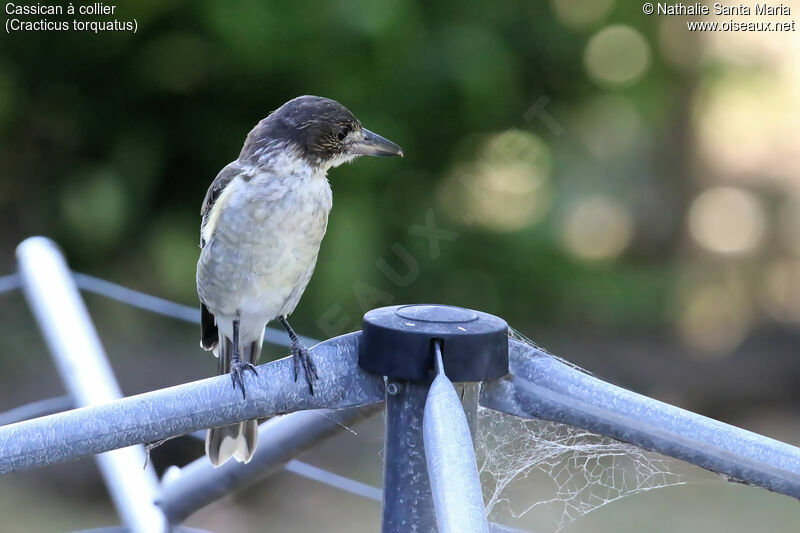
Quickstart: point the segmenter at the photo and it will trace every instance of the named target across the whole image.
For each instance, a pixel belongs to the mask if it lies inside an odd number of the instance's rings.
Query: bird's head
[[[272,150],[294,150],[311,165],[326,170],[363,155],[376,156],[403,156],[402,150],[398,145],[363,127],[358,119],[346,108],[334,100],[315,96],[300,96],[286,103],[260,122],[249,134],[240,157],[255,161],[269,155]]]

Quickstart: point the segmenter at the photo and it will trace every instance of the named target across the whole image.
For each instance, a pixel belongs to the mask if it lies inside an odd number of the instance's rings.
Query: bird
[[[364,127],[351,111],[336,101],[324,97],[305,95],[290,100],[259,122],[248,134],[238,157],[219,172],[206,193],[201,210],[200,254],[196,274],[197,291],[201,306],[201,347],[218,356],[218,374],[230,374],[234,391],[238,387],[246,400],[245,377],[248,371],[256,375],[265,326],[274,319],[288,332],[296,381],[302,367],[310,394],[314,394],[313,382],[319,377],[310,352],[300,341],[288,321],[306,288],[314,270],[332,206],[332,192],[327,176],[328,170],[362,156],[403,156],[402,149],[396,144]],[[217,467],[233,457],[240,462],[249,462],[257,446],[257,420],[208,429],[205,442],[206,453],[212,464]]]

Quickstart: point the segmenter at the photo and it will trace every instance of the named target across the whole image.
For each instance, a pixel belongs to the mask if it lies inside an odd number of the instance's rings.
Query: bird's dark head
[[[249,134],[239,158],[254,161],[268,155],[271,150],[294,150],[310,164],[326,170],[363,155],[380,156],[403,156],[402,150],[398,145],[362,127],[360,121],[346,108],[334,100],[315,96],[300,96],[286,103],[260,122]]]

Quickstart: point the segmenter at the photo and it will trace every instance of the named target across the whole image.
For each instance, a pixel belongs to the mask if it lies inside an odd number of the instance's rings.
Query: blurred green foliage
[[[582,61],[587,40],[610,19],[642,25],[635,3],[621,1],[608,15],[575,31],[557,21],[548,2],[418,1],[335,1],[312,5],[272,3],[255,0],[147,1],[118,5],[117,18],[138,20],[139,33],[20,33],[3,36],[0,51],[0,213],[3,265],[11,269],[14,244],[30,234],[48,234],[63,246],[74,268],[188,303],[195,303],[194,272],[198,252],[199,206],[217,171],[236,157],[249,128],[285,101],[302,93],[334,97],[355,112],[368,127],[401,144],[407,156],[402,160],[365,160],[330,172],[335,205],[315,276],[297,311],[299,327],[313,336],[327,333],[317,322],[331,316],[339,329],[356,329],[364,306],[428,300],[470,306],[502,315],[512,323],[657,324],[663,322],[670,278],[668,262],[674,234],[637,244],[616,260],[585,262],[566,253],[557,236],[559,212],[580,192],[606,192],[627,202],[636,191],[629,186],[649,157],[646,145],[606,165],[596,162],[580,144],[571,110],[606,90],[587,80]],[[475,156],[474,139],[513,128],[532,133],[549,151],[553,199],[542,218],[512,231],[495,231],[442,208],[442,185],[455,167]],[[648,122],[657,125],[669,118],[664,69],[656,62],[637,86],[623,90]],[[427,239],[408,231],[421,224],[432,207],[437,227],[458,233],[455,240],[439,240],[440,254],[433,258]],[[420,273],[401,287],[376,266],[381,259],[402,274],[409,267],[392,246],[398,244],[414,258]],[[543,123],[523,115],[544,94],[549,100],[547,110],[565,129],[557,135]],[[638,28],[647,38],[651,28]]]
[[[249,130],[272,110],[299,94],[316,94],[340,100],[370,128],[403,146],[404,160],[367,158],[330,172],[335,203],[315,274],[291,322],[304,335],[324,337],[356,329],[369,307],[408,302],[439,302],[476,308],[502,316],[513,326],[600,375],[718,418],[747,415],[741,426],[797,443],[796,323],[800,323],[800,188],[796,185],[800,159],[792,142],[800,110],[795,34],[783,36],[738,33],[690,34],[679,17],[643,16],[642,3],[629,0],[437,0],[334,0],[312,4],[247,0],[141,0],[117,4],[117,19],[138,21],[138,33],[3,33],[0,37],[0,276],[14,269],[14,247],[28,235],[45,234],[60,243],[74,269],[191,305],[197,304],[195,285],[201,201],[218,171],[236,157]],[[89,306],[127,392],[139,392],[212,374],[217,364],[190,341],[194,328],[89,296]],[[670,531],[688,524],[751,531],[766,523],[793,532],[797,521],[766,491],[736,495],[743,505],[704,488],[684,501],[657,490],[648,506],[635,497],[575,526],[585,531],[640,529],[641,522]],[[86,470],[42,470],[47,481],[30,489],[19,478],[0,488],[3,531],[62,530],[112,523],[111,511],[75,483],[96,483]],[[325,526],[352,529],[353,516],[374,524],[377,507],[353,508],[361,504],[286,478],[267,500],[260,493],[202,511],[191,526],[231,529],[231,523],[324,518]],[[0,310],[0,323],[6,324],[3,388],[8,406],[59,393],[54,370],[40,364],[46,349],[19,294],[10,294]],[[734,358],[691,360],[680,355],[731,354],[750,332],[777,319],[789,327],[768,330]],[[373,467],[381,461],[350,440],[339,446]],[[732,186],[751,208],[750,220],[729,205]],[[709,508],[731,500],[738,513],[721,522]],[[692,200],[709,187],[717,201],[703,213]],[[330,507],[322,513],[305,513],[311,503]],[[431,242],[425,235],[433,229],[445,232]],[[348,472],[333,454],[338,472]]]

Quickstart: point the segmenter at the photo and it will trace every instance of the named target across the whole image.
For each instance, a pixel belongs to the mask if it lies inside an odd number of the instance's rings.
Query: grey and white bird
[[[298,303],[313,273],[332,205],[332,192],[326,175],[328,170],[363,155],[378,156],[402,156],[401,147],[364,128],[351,112],[336,101],[316,96],[301,96],[288,102],[259,122],[249,133],[238,158],[223,168],[210,186],[202,206],[201,247],[196,279],[202,314],[201,346],[219,357],[219,374],[230,372],[234,389],[238,386],[246,398],[244,378],[247,371],[256,371],[266,324],[275,318],[289,334],[296,381],[301,366],[311,394],[317,373],[309,352],[298,339],[287,319]],[[209,429],[206,440],[206,454],[216,467],[232,457],[247,463],[256,449],[257,425],[255,419],[241,423]]]

